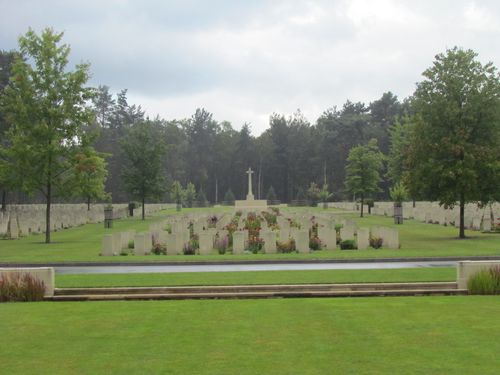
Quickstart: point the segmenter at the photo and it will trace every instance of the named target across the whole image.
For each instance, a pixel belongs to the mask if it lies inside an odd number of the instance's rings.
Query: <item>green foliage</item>
[[[467,288],[470,294],[489,295],[500,294],[500,266],[495,266],[488,269],[479,271],[475,274],[469,279],[467,284]]]
[[[340,249],[343,250],[350,250],[357,249],[356,242],[353,240],[344,240],[340,242]]]
[[[370,247],[375,248],[373,249],[378,249],[382,247],[383,243],[383,239],[379,237],[370,237],[369,241]]]
[[[456,47],[437,55],[432,66],[423,72],[424,80],[418,83],[413,103],[417,116],[410,143],[408,174],[412,183],[419,181],[420,187],[429,200],[436,200],[446,207],[453,207],[458,201],[461,207],[459,237],[465,237],[463,208],[467,202],[486,202],[500,199],[500,125],[500,82],[497,69],[490,63],[483,65],[477,60],[477,54],[471,50],[464,50]]]
[[[75,160],[74,179],[69,183],[72,185],[76,195],[87,198],[89,205],[91,200],[107,200],[111,198],[109,194],[105,192],[105,183],[107,175],[107,164],[102,155],[98,153],[92,148],[86,146],[82,151],[75,155]]]
[[[412,118],[408,116],[403,117],[403,118],[396,120],[393,126],[389,129],[390,137],[390,150],[387,159],[387,175],[391,181],[395,184],[402,181],[404,175],[407,171],[407,165],[408,151],[410,148],[410,137],[414,123]]]
[[[218,253],[222,255],[226,253],[229,247],[229,240],[228,236],[225,236],[221,238],[217,236],[217,237],[215,240],[214,246]]]
[[[135,247],[134,240],[129,240],[127,246],[128,249],[134,249]]]
[[[126,160],[126,165],[122,175],[126,189],[131,196],[141,199],[143,205],[142,210],[142,218],[144,221],[145,215],[144,203],[146,199],[159,199],[164,190],[165,179],[162,172],[162,158],[166,151],[165,145],[163,141],[161,127],[159,123],[147,120],[134,125],[130,129],[121,144]]]
[[[376,139],[371,139],[367,145],[360,145],[351,149],[347,160],[345,185],[348,191],[361,197],[362,206],[366,195],[380,191],[379,184],[381,180],[380,173],[383,166],[384,155],[379,151]],[[363,209],[361,209],[361,216],[363,216]]]
[[[193,205],[193,201],[195,200],[196,196],[196,191],[195,187],[193,183],[189,182],[186,187],[185,191],[184,192],[184,197],[188,207],[191,208]]]
[[[165,245],[157,243],[152,246],[151,253],[155,255],[167,255],[167,249]]]
[[[397,203],[401,203],[408,198],[408,191],[403,183],[401,181],[397,183],[390,189],[390,196],[393,201]]]
[[[183,190],[182,186],[179,181],[178,182],[177,180],[172,183],[170,191],[170,196],[173,201],[178,205],[178,207],[181,205],[184,198],[185,191]]]
[[[314,235],[310,237],[309,242],[309,247],[310,249],[315,251],[320,250],[323,246],[323,245],[320,239],[315,235]]]
[[[204,192],[202,188],[200,188],[197,195],[197,200],[199,204],[201,207],[205,207],[208,206],[208,202],[209,203]]]
[[[183,250],[183,254],[186,255],[195,255],[197,251],[199,248],[199,239],[197,235],[193,235],[189,241],[184,245]]]
[[[47,202],[46,242],[50,242],[50,207],[54,196],[66,197],[79,193],[68,188],[76,163],[76,155],[81,152],[82,147],[89,147],[89,138],[84,128],[93,122],[94,113],[86,104],[94,97],[94,90],[84,86],[89,78],[89,64],[78,64],[72,72],[66,69],[70,51],[69,45],[61,44],[63,34],[46,28],[39,37],[32,29],[19,38],[20,52],[23,58],[17,59],[12,67],[12,79],[0,99],[0,106],[10,126],[6,133],[8,147],[0,147],[0,178],[9,180],[8,185],[17,187],[30,195],[37,191],[43,194]],[[6,175],[5,170],[11,171]]]
[[[319,188],[315,182],[311,182],[309,187],[307,191],[307,198],[311,201],[312,205],[316,205],[316,204],[320,198],[321,192],[320,188]]]
[[[228,189],[225,194],[224,196],[224,200],[225,204],[230,205],[234,205],[235,201],[235,197],[231,189]]]
[[[334,195],[328,191],[328,184],[324,184],[320,192],[319,193],[319,198],[322,202],[326,202]]]
[[[15,274],[2,274],[0,277],[0,302],[19,302],[42,301],[45,293],[45,283],[29,274],[13,273]]]
[[[277,252],[280,253],[291,253],[296,252],[296,246],[295,241],[292,237],[290,239],[282,241],[278,241],[276,242]]]
[[[266,195],[266,200],[269,202],[273,203],[273,202],[277,201],[277,196],[274,187],[271,185],[268,190],[267,194]]]

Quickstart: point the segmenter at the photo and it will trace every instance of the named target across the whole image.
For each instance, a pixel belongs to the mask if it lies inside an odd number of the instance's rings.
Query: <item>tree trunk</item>
[[[363,212],[364,200],[364,196],[362,193],[361,198],[361,204],[360,217],[363,217]]]
[[[413,201],[413,208],[417,207],[416,206],[416,201],[414,197],[412,201]]]
[[[91,199],[89,196],[87,199],[87,208],[89,212],[90,210]]]
[[[467,237],[465,235],[464,220],[464,215],[465,201],[465,197],[463,192],[461,192],[460,195],[460,221],[459,234],[459,238],[463,239]]]
[[[145,199],[143,195],[142,200],[142,220],[145,220]]]
[[[2,192],[1,207],[1,211],[6,211],[6,192],[7,194],[6,190],[3,190]]]
[[[46,222],[45,243],[48,243],[47,244],[51,242],[51,227],[50,223],[51,215],[51,183],[50,180],[47,184],[46,208]]]

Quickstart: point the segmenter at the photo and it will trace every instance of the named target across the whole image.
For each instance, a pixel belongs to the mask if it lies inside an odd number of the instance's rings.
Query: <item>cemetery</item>
[[[5,27],[0,29],[0,299],[0,374],[498,374],[500,345],[500,76],[494,64],[499,51],[484,48],[484,41],[497,37],[498,5],[468,1],[446,6],[347,1],[220,3],[188,2],[95,4],[81,1],[63,7],[50,0],[5,6]],[[427,63],[427,68],[415,84],[415,68]],[[459,46],[455,43],[474,45],[481,53]],[[56,26],[37,30],[42,20]]]

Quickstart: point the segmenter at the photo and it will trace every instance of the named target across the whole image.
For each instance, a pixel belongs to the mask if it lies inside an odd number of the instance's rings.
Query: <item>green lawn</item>
[[[441,268],[419,268],[359,270],[319,270],[297,271],[261,271],[239,272],[199,272],[177,273],[139,273],[117,274],[98,274],[56,275],[56,286],[61,288],[78,287],[147,286],[172,286],[195,285],[232,285],[275,284],[308,284],[333,283],[382,282],[415,282],[438,281],[456,281],[456,269],[452,267]]]
[[[102,224],[91,224],[75,228],[55,232],[52,236],[54,243],[48,245],[43,243],[44,235],[31,236],[16,240],[0,240],[0,262],[30,262],[34,263],[53,262],[82,261],[100,262],[175,261],[236,260],[306,259],[375,258],[400,257],[474,256],[481,255],[493,255],[500,256],[500,234],[489,234],[467,231],[469,239],[463,240],[457,239],[457,229],[449,227],[421,223],[413,221],[407,221],[402,225],[397,226],[400,232],[401,249],[397,250],[386,249],[355,251],[325,250],[313,252],[309,254],[247,254],[235,256],[231,255],[183,256],[127,256],[105,257],[99,256],[103,234],[134,229],[141,231],[147,230],[152,222],[160,220],[160,216],[150,217],[144,222],[137,218],[130,218],[115,221],[113,230],[105,230]],[[373,216],[360,219],[353,214],[339,214],[356,220],[360,226],[371,226],[375,225],[394,226],[392,218]],[[162,213],[173,214],[173,210]],[[209,212],[215,209],[204,209]]]
[[[8,303],[0,305],[0,373],[5,374],[238,374],[382,374],[482,374],[498,374],[500,346],[500,298],[493,296],[455,296],[451,297],[402,297],[380,298],[231,300],[217,301],[148,301],[126,302]]]

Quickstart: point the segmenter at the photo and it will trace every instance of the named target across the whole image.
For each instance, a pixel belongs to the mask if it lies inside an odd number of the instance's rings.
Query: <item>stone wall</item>
[[[46,222],[46,205],[42,204],[31,204],[29,205],[9,205],[6,212],[0,212],[0,236],[8,235],[12,238],[45,232]],[[98,223],[104,221],[104,210],[105,204],[92,204],[89,211],[86,204],[53,204],[51,207],[51,229],[55,231],[91,223]],[[120,219],[128,216],[128,204],[113,204],[113,215],[114,219]],[[174,204],[146,204],[145,209],[147,215],[163,209],[176,207]],[[134,216],[140,214],[141,209],[135,209]]]

